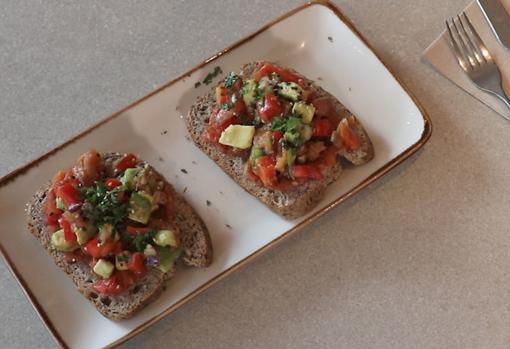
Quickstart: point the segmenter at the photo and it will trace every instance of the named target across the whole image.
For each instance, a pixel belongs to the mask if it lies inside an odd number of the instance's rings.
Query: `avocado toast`
[[[186,119],[188,132],[196,145],[247,191],[280,215],[292,219],[306,214],[321,200],[328,185],[338,178],[346,164],[357,166],[364,164],[374,158],[374,149],[370,138],[358,119],[332,95],[294,70],[269,62],[253,62],[243,66],[238,73],[231,73],[211,91],[193,104]]]
[[[194,267],[206,267],[211,264],[213,251],[210,237],[206,226],[193,209],[156,170],[133,154],[108,153],[100,154],[93,149],[81,156],[72,168],[58,172],[52,181],[35,194],[28,207],[28,224],[30,232],[36,237],[61,269],[70,276],[78,289],[104,316],[113,320],[127,319],[162,293],[165,282],[173,276],[179,264]]]

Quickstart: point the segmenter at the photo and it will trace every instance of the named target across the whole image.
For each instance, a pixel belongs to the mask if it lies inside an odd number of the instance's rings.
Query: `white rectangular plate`
[[[1,252],[16,278],[59,345],[75,348],[95,348],[118,345],[157,321],[231,272],[237,269],[276,243],[362,189],[400,163],[425,143],[431,132],[430,120],[414,99],[388,70],[345,16],[330,3],[320,2],[305,5],[287,14],[185,74],[78,136],[57,149],[0,180]],[[185,196],[203,218],[212,235],[215,257],[212,266],[204,270],[181,269],[161,297],[131,319],[117,323],[102,317],[84,297],[76,291],[73,283],[54,263],[35,238],[27,232],[25,206],[35,191],[59,169],[70,166],[78,155],[93,147],[101,151],[134,152],[153,164],[181,193],[187,187]],[[345,104],[364,124],[374,143],[376,158],[366,165],[344,172],[340,180],[330,186],[324,199],[309,215],[294,221],[284,220],[244,191],[188,140],[183,118],[194,99],[208,90],[209,86],[194,87],[195,82],[200,81],[218,65],[225,72],[238,69],[244,63],[261,59],[275,61],[294,68],[319,84]]]

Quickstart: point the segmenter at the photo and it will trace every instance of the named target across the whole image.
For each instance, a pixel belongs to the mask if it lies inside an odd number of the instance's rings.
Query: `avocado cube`
[[[133,192],[130,198],[128,214],[128,218],[134,221],[139,222],[143,224],[147,224],[150,218],[151,213],[153,207],[151,199],[149,198],[147,194],[143,194],[139,192]]]
[[[114,230],[113,226],[110,224],[106,223],[99,227],[99,233],[98,235],[99,239],[102,243],[113,236]]]
[[[293,82],[282,82],[277,84],[277,92],[280,96],[290,100],[292,101],[296,101],[300,100],[303,94],[303,91],[301,87],[297,84]]]
[[[93,268],[94,273],[95,273],[105,279],[110,277],[113,272],[115,268],[115,266],[110,262],[104,259],[99,259],[96,263]]]
[[[153,239],[155,243],[159,246],[163,247],[168,246],[177,247],[179,244],[178,238],[176,232],[173,230],[162,230],[158,231]]]
[[[255,132],[255,126],[235,125],[230,125],[223,131],[220,137],[219,142],[221,144],[230,146],[241,149],[247,149],[251,147],[253,139]]]
[[[245,81],[241,92],[242,94],[243,100],[246,105],[249,106],[253,105],[256,101],[257,95],[257,83],[254,79],[250,79]]]
[[[159,256],[159,269],[163,272],[165,273],[171,270],[172,270],[175,261],[178,259],[182,252],[182,249],[178,248],[179,249],[171,250],[170,248],[166,247],[158,247],[157,251]]]
[[[129,168],[125,170],[124,174],[121,179],[121,182],[126,188],[130,189],[134,188],[135,184],[135,178],[141,170],[138,168]]]
[[[315,107],[314,106],[310,104],[306,104],[305,102],[300,101],[293,104],[292,113],[299,115],[300,115],[304,123],[309,124],[312,122],[315,111]]]
[[[52,234],[51,237],[51,244],[56,250],[66,252],[72,251],[78,248],[79,246],[75,243],[73,243],[66,241],[64,234],[64,230],[60,229]]]
[[[86,226],[82,227],[77,227],[74,231],[77,238],[77,241],[79,245],[83,245],[86,243],[95,235],[96,231],[93,225],[91,224],[87,224]]]

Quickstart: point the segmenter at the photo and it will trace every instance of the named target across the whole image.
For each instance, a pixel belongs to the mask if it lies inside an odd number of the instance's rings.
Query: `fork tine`
[[[478,64],[480,65],[486,62],[486,61],[482,54],[480,53],[479,48],[473,41],[475,39],[472,35],[468,34],[468,32],[465,27],[460,15],[457,15],[458,21],[460,25],[460,29],[464,38],[466,39],[467,45],[470,49]],[[472,33],[473,28],[469,28],[469,29]],[[463,12],[463,13],[465,17],[465,12]]]
[[[471,22],[464,11],[462,14],[474,39],[475,42],[480,51],[482,56],[486,61],[490,61],[492,58],[488,50],[483,42],[481,38],[473,26]]]
[[[462,35],[460,30],[459,29],[459,23],[458,25],[454,18],[452,18],[453,28],[455,29],[455,33],[456,33],[463,51],[472,69],[476,68],[478,64],[478,62],[474,56],[467,43],[469,40],[468,38]]]
[[[452,31],[449,23],[447,19],[445,22],[446,26],[450,39],[450,40],[455,52],[454,52],[459,64],[463,70],[468,71],[471,66],[468,61],[467,58],[464,53],[459,46],[459,45]]]

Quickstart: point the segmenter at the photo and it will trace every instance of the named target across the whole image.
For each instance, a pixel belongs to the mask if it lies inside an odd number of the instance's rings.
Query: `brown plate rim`
[[[409,95],[413,102],[419,109],[424,120],[424,129],[419,140],[389,162],[370,175],[362,182],[349,191],[328,204],[328,205],[267,244],[216,276],[162,312],[137,327],[128,333],[105,347],[109,349],[114,348],[132,338],[153,324],[167,316],[178,308],[192,299],[227,276],[243,267],[302,228],[310,224],[340,204],[353,196],[400,164],[418,150],[430,139],[432,132],[432,122],[427,112],[415,96],[390,67],[386,63],[364,36],[358,30],[350,19],[335,5],[328,0],[313,0],[297,7],[272,21],[261,28],[207,59],[203,62],[122,109],[100,121],[43,155],[0,178],[0,188],[4,185],[63,148],[145,100],[186,77],[216,59],[247,42],[276,24],[302,10],[314,5],[321,5],[330,9],[375,55],[378,59],[396,80],[404,91]],[[12,274],[57,344],[63,348],[70,348],[63,339],[18,271],[3,247],[0,240],[0,254]]]

